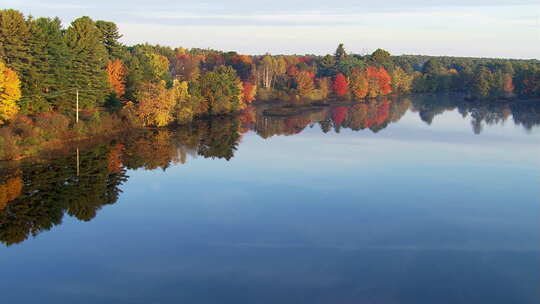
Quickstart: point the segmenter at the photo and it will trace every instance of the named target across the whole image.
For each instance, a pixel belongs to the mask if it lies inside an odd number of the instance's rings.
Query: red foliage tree
[[[332,86],[335,94],[339,97],[342,97],[347,94],[348,88],[348,83],[346,77],[342,74],[340,73],[336,75],[336,76]]]
[[[381,95],[386,95],[391,93],[392,91],[392,81],[391,77],[387,71],[382,67],[380,67],[378,71],[378,77],[379,91]]]

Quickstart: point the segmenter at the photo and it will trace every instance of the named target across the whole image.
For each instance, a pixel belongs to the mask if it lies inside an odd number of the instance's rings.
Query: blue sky
[[[529,0],[506,1],[502,0],[458,0],[445,3],[425,0],[403,1],[390,0],[384,1],[345,0],[337,2],[325,0],[295,1],[278,0],[268,1],[223,1],[211,0],[200,2],[193,1],[135,0],[104,1],[56,0],[0,0],[0,7],[14,8],[35,16],[58,16],[67,24],[77,17],[84,15],[116,22],[124,35],[123,41],[128,44],[147,42],[173,46],[212,48],[237,51],[249,54],[273,53],[290,54],[322,54],[333,52],[338,42],[344,42],[349,51],[357,53],[369,53],[380,46],[394,54],[418,54],[489,57],[540,58],[540,2]]]

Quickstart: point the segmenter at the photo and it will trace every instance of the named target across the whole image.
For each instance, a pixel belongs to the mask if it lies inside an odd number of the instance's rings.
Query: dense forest
[[[0,159],[16,158],[24,154],[32,154],[31,148],[21,152],[21,146],[55,145],[55,140],[87,137],[106,132],[133,128],[190,123],[196,117],[227,114],[244,110],[254,101],[278,101],[294,104],[324,102],[380,100],[387,96],[417,93],[462,92],[470,100],[484,100],[488,102],[503,99],[540,97],[540,62],[536,60],[521,60],[416,56],[409,55],[393,56],[381,48],[368,55],[348,54],[341,43],[333,55],[245,55],[208,49],[188,49],[145,44],[127,46],[119,42],[122,36],[114,22],[95,21],[88,17],[77,18],[66,29],[58,18],[32,18],[12,9],[0,10],[0,125]]]

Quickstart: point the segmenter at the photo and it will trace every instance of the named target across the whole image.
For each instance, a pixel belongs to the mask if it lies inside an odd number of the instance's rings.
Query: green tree
[[[122,36],[119,32],[117,25],[113,22],[98,20],[96,22],[96,26],[99,30],[101,34],[101,40],[107,51],[110,60],[113,61],[118,59],[125,60],[127,55],[125,50],[123,46],[119,41]]]
[[[491,83],[493,82],[492,78],[493,78],[491,71],[487,67],[483,66],[479,66],[475,72],[472,85],[471,92],[471,96],[478,98],[485,98],[489,97],[491,88]]]
[[[76,89],[80,89],[80,106],[90,108],[103,105],[105,98],[108,93],[108,87],[107,76],[105,70],[108,60],[107,50],[101,41],[102,34],[93,20],[88,17],[81,17],[72,22],[65,35],[66,43],[70,50],[71,60],[68,73],[70,81],[70,88]]]
[[[371,54],[370,59],[373,63],[377,65],[382,66],[387,70],[389,71],[393,71],[394,64],[391,57],[390,53],[388,51],[379,48]]]
[[[70,62],[69,51],[63,37],[61,22],[59,18],[39,18],[30,22],[31,35],[29,51],[32,57],[32,65],[28,87],[31,96],[21,99],[21,105],[24,112],[34,113],[45,112],[49,111],[54,108],[63,108],[68,101],[64,93],[68,87],[67,73]]]
[[[336,50],[335,55],[336,62],[338,62],[346,58],[347,56],[346,49],[345,51],[344,44],[342,43],[340,44],[339,44]]]
[[[336,65],[336,59],[335,57],[330,55],[326,55],[319,60],[317,61],[318,69],[318,76],[321,77],[332,77],[336,75],[337,74]]]
[[[442,73],[443,69],[443,68],[439,60],[432,58],[434,59],[429,59],[424,65],[422,71],[424,74],[433,75],[437,75]]]
[[[440,62],[436,59],[430,59],[423,65],[424,81],[424,89],[429,92],[437,92],[442,87],[440,82],[441,78],[440,76],[443,72],[443,68]]]
[[[241,96],[241,83],[234,69],[227,66],[219,66],[214,71],[205,73],[200,77],[196,88],[192,90],[201,95],[201,96],[206,102],[209,114],[220,114],[229,113],[237,110],[240,108]]]

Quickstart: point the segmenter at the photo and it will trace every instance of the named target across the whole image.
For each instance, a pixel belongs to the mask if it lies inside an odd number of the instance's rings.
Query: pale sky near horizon
[[[136,0],[95,0],[91,2],[79,0],[0,0],[0,8],[13,8],[36,17],[47,16],[59,16],[67,26],[75,18],[86,15],[96,20],[108,20],[117,23],[123,35],[123,43],[133,44],[146,42],[171,46],[210,48],[228,51],[233,50],[246,54],[321,54],[332,53],[340,42],[344,43],[348,51],[354,53],[369,53],[378,48],[383,48],[396,55],[409,54],[518,58],[540,58],[540,1],[536,0],[456,0],[443,3],[426,0],[399,1],[395,0],[380,1],[346,0],[335,2],[326,0],[292,1],[281,0],[265,1],[250,1],[244,0],[228,1],[208,0],[201,2],[194,1]]]

